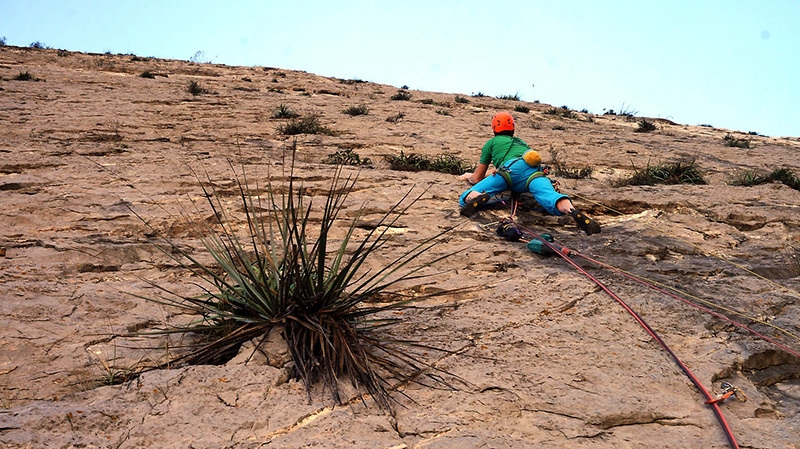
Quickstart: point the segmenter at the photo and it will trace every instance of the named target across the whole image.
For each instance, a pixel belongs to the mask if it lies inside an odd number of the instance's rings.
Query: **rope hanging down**
[[[569,257],[572,253],[579,254],[553,241],[550,235],[541,235],[514,222],[513,218],[504,220],[501,224],[506,223],[505,230],[510,236],[514,227],[520,231],[520,240],[522,233],[533,235],[543,246],[559,256],[573,267],[592,281],[624,308],[671,357],[705,398],[705,403],[711,407],[726,436],[732,448],[738,449],[739,446],[732,431],[719,406],[720,399],[713,396],[656,332],[636,311],[598,279],[588,272]],[[512,204],[512,211],[516,211],[516,204]]]

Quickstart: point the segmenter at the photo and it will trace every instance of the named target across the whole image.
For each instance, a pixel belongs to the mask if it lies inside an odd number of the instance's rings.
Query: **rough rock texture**
[[[515,112],[519,135],[550,160],[554,149],[569,166],[594,168],[591,180],[560,180],[563,190],[604,225],[602,234],[585,237],[572,222],[525,209],[518,218],[528,227],[552,233],[558,242],[599,261],[689,293],[691,297],[799,352],[800,193],[778,182],[746,188],[729,184],[748,169],[765,173],[784,166],[800,174],[800,140],[732,133],[751,142],[750,150],[725,146],[723,137],[732,131],[653,120],[658,130],[637,134],[637,119],[574,112],[570,118],[548,113],[552,106],[481,97],[458,103],[454,94],[411,91],[410,101],[390,100],[397,87],[265,67],[235,67],[134,57],[0,47],[0,397],[0,446],[15,448],[140,447],[513,448],[534,447],[649,448],[728,447],[725,436],[703,397],[673,361],[617,303],[564,261],[532,254],[521,244],[502,241],[485,229],[508,213],[499,208],[460,218],[455,198],[467,186],[449,174],[392,171],[383,157],[405,152],[432,156],[447,153],[474,160],[490,132],[488,121],[496,111],[527,105],[529,113]],[[314,114],[338,135],[298,135],[297,175],[317,202],[330,181],[332,168],[320,160],[348,148],[372,160],[374,168],[364,168],[344,212],[351,216],[362,210],[367,221],[384,212],[411,188],[428,190],[400,221],[381,261],[455,223],[462,222],[433,252],[461,251],[438,266],[444,273],[413,287],[417,291],[487,285],[466,294],[440,296],[407,313],[402,329],[390,330],[455,352],[429,356],[449,377],[452,389],[411,384],[398,386],[396,412],[382,414],[369,399],[335,407],[321,390],[308,399],[303,387],[265,357],[239,357],[225,365],[154,371],[112,386],[143,361],[161,359],[171,350],[153,339],[118,336],[184,318],[173,311],[131,295],[156,295],[146,280],[177,289],[190,288],[190,276],[155,248],[158,238],[127,206],[164,234],[197,251],[182,211],[195,221],[209,218],[193,210],[190,200],[203,198],[195,173],[207,176],[234,202],[231,162],[252,177],[285,179],[286,150],[293,139],[276,131],[286,120],[272,118],[281,103],[304,116]],[[706,386],[718,393],[722,380],[738,385],[749,400],[727,399],[721,407],[740,445],[749,448],[800,448],[800,362],[788,352],[718,318],[574,257],[639,312]],[[613,187],[611,182],[647,165],[691,160],[704,169],[709,185]],[[359,104],[368,107],[367,115],[350,116],[342,110]],[[193,96],[186,88],[191,80],[208,92]],[[13,80],[25,71],[35,80]]]

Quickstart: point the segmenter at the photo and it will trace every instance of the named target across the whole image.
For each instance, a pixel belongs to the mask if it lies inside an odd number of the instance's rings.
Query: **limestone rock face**
[[[0,446],[12,448],[79,447],[128,447],[523,448],[532,447],[653,448],[728,447],[727,440],[704,398],[670,358],[618,304],[565,261],[528,252],[524,242],[507,242],[494,235],[494,226],[510,212],[501,205],[461,218],[456,198],[468,185],[452,174],[392,170],[385,156],[448,154],[476,162],[495,111],[512,111],[520,136],[551,165],[555,157],[573,169],[592,167],[592,177],[577,180],[553,176],[578,207],[601,223],[602,233],[586,237],[569,218],[546,216],[524,197],[517,221],[590,258],[683,292],[683,297],[777,341],[780,347],[713,315],[573,256],[643,316],[714,395],[724,380],[739,387],[749,400],[730,398],[720,405],[740,445],[755,448],[797,448],[800,440],[800,363],[792,353],[800,350],[800,192],[776,181],[749,187],[733,185],[742,174],[786,168],[800,174],[800,141],[796,138],[774,138],[650,119],[657,129],[636,133],[638,118],[583,113],[553,114],[549,105],[451,93],[424,92],[385,85],[265,67],[236,67],[119,55],[88,54],[4,46],[0,54]],[[295,174],[314,203],[322,205],[334,168],[323,161],[329,156],[355,153],[369,163],[344,169],[360,176],[341,216],[374,222],[411,189],[426,194],[398,220],[372,270],[450,225],[460,223],[432,253],[457,253],[438,264],[439,274],[405,287],[412,294],[475,286],[465,293],[435,295],[404,314],[402,326],[384,330],[386,338],[412,338],[451,352],[426,354],[452,388],[434,388],[427,382],[397,385],[395,413],[384,413],[354,390],[348,406],[335,406],[325,391],[307,392],[295,379],[279,331],[264,346],[246,345],[225,365],[179,367],[134,374],[144,363],[166,359],[177,347],[137,334],[195,318],[139,297],[157,297],[155,285],[192,293],[196,280],[157,248],[164,235],[203,258],[202,244],[189,232],[193,224],[213,219],[212,212],[192,205],[204,201],[199,179],[212,183],[225,198],[236,201],[233,168],[264,185],[266,179],[286,180],[292,145],[296,146]],[[615,182],[649,165],[693,160],[705,174],[707,185],[615,186]],[[327,132],[289,135],[281,110],[316,119]],[[750,141],[750,150],[726,146],[727,134]],[[22,71],[32,74],[31,81],[14,80]]]

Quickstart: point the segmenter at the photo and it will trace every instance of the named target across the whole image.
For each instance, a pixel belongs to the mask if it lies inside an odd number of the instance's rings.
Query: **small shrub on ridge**
[[[754,171],[746,171],[731,183],[731,185],[740,186],[745,186],[749,187],[772,182],[779,182],[795,190],[800,190],[800,177],[791,170],[787,168],[781,168],[773,170],[770,174],[765,176],[757,173]]]
[[[276,111],[275,109],[272,117],[279,119],[288,119],[295,118],[299,116],[299,114],[290,109],[288,105],[281,103]]]
[[[390,163],[391,169],[401,171],[430,171],[458,175],[471,171],[475,169],[474,165],[456,156],[448,154],[439,155],[433,158],[413,153],[406,155],[402,150],[399,156],[395,155],[390,155],[385,158]]]
[[[372,165],[372,161],[368,158],[361,158],[356,152],[351,149],[347,149],[338,151],[328,156],[322,160],[322,163],[332,165],[368,166]]]
[[[287,124],[279,126],[276,130],[281,134],[286,135],[309,134],[336,135],[335,131],[321,124],[316,116],[312,115],[303,117],[293,118]]]
[[[369,110],[366,105],[363,104],[355,106],[351,106],[343,110],[343,114],[344,113],[351,116],[368,115]]]
[[[650,132],[656,130],[656,128],[655,124],[644,119],[642,119],[638,124],[638,128],[634,131],[636,132],[645,133]]]
[[[390,97],[391,100],[398,101],[407,101],[411,99],[411,94],[405,90],[400,89],[396,94],[395,94]]]
[[[750,148],[750,139],[739,139],[728,133],[723,139],[726,145],[727,146],[731,147],[746,148]]]
[[[18,75],[13,78],[13,80],[20,81],[38,81],[38,79],[36,78],[31,74],[27,71],[24,72],[20,71]]]
[[[197,81],[191,80],[187,87],[187,92],[194,96],[196,96],[209,93],[209,91],[201,86]]]
[[[551,163],[553,167],[553,175],[569,179],[583,179],[591,177],[594,168],[587,166],[580,168],[569,167],[562,158],[559,150],[550,146]]]
[[[679,162],[651,166],[648,162],[648,166],[642,170],[636,170],[631,177],[615,182],[614,186],[645,185],[667,184],[669,185],[682,184],[706,185],[707,183],[699,167],[695,161],[688,162]]]

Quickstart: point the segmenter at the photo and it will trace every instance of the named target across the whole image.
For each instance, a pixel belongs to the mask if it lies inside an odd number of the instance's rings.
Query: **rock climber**
[[[571,215],[580,229],[589,235],[601,232],[600,225],[594,220],[574,207],[569,196],[556,191],[551,182],[544,174],[539,153],[531,148],[521,139],[514,136],[515,123],[511,114],[507,112],[499,112],[492,117],[491,125],[494,136],[484,144],[478,164],[474,172],[461,174],[458,178],[474,185],[462,193],[459,199],[461,215],[471,216],[494,196],[505,191],[515,194],[530,192],[535,200],[549,213],[556,216]],[[487,177],[490,162],[496,167],[495,171]]]

